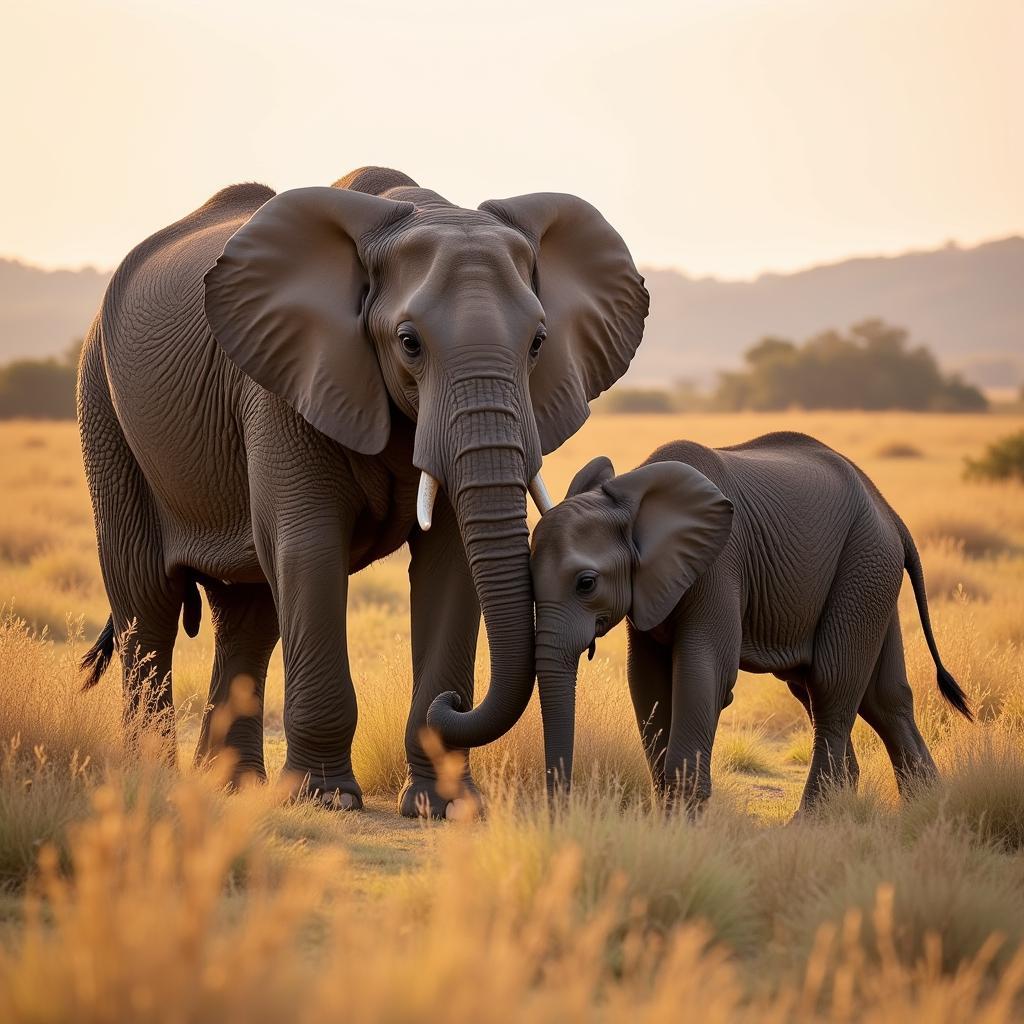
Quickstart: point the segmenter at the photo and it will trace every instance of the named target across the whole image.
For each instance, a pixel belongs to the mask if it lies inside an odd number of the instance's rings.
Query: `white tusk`
[[[417,517],[420,528],[424,531],[428,531],[432,524],[432,513],[434,504],[439,487],[438,481],[425,471],[422,470],[417,495]]]
[[[542,478],[539,472],[529,484],[529,492],[534,502],[543,517],[553,506],[553,503]]]

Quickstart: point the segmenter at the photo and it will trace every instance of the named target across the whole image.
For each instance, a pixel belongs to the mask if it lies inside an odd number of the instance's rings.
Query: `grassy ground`
[[[674,1020],[698,999],[706,1020],[847,1018],[1012,1019],[1021,1011],[1024,974],[1024,493],[1017,487],[962,482],[963,459],[1022,424],[1020,417],[796,414],[722,416],[595,417],[544,466],[549,489],[558,496],[585,460],[604,452],[624,471],[670,437],[725,445],[782,427],[810,432],[852,456],[874,478],[919,539],[943,657],[982,713],[977,726],[953,720],[939,698],[909,592],[900,604],[919,721],[944,774],[942,784],[899,803],[884,750],[862,724],[854,736],[864,775],[859,795],[837,794],[818,818],[788,826],[806,771],[810,737],[802,709],[777,679],[742,676],[715,745],[713,805],[696,826],[653,809],[624,679],[625,634],[615,630],[580,672],[577,789],[572,806],[552,818],[543,807],[539,717],[535,703],[508,738],[473,755],[474,773],[489,797],[486,823],[429,825],[401,820],[393,809],[403,770],[402,735],[410,682],[406,562],[397,555],[353,579],[348,632],[360,706],[354,768],[369,798],[365,814],[341,815],[283,802],[274,786],[225,797],[215,776],[166,772],[149,755],[130,765],[122,752],[117,671],[89,694],[78,693],[75,660],[107,616],[75,432],[71,425],[0,425],[0,602],[7,602],[0,642],[0,1020],[238,1020],[405,1019],[441,1011],[452,1020],[607,1018]],[[198,638],[178,642],[175,685],[182,763],[190,761],[213,653],[206,620]],[[267,756],[272,772],[283,762],[281,664],[276,655],[267,688]],[[486,683],[486,652],[481,650],[478,692]]]

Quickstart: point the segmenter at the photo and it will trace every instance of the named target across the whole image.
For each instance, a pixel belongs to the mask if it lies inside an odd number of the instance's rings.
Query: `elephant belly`
[[[795,643],[780,645],[765,645],[748,641],[745,637],[741,647],[740,666],[741,670],[752,673],[765,673],[776,674],[790,671],[809,665],[813,652],[813,636],[807,643]]]
[[[160,343],[159,335],[115,339],[107,344],[108,381],[120,425],[153,498],[166,568],[188,567],[217,579],[252,581],[262,579],[255,553],[249,503],[248,471],[244,444],[233,407],[240,378],[220,355],[207,331],[195,336]]]

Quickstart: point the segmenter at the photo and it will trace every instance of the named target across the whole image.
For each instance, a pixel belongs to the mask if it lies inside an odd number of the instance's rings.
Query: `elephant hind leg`
[[[165,572],[161,527],[151,492],[123,434],[111,402],[96,328],[86,342],[80,373],[79,421],[87,476],[95,514],[99,558],[122,662],[126,738],[132,748],[140,726],[156,723],[165,734],[167,757],[173,761],[175,754],[171,673],[173,648],[184,595],[184,577]]]
[[[867,518],[853,527],[838,562],[833,584],[815,634],[812,664],[806,683],[814,732],[814,746],[809,774],[802,801],[802,809],[813,805],[828,785],[843,781],[851,731],[874,671],[897,599],[902,578],[902,549],[897,550],[895,537],[890,552],[879,541],[877,524]]]
[[[215,638],[215,653],[207,704],[204,710],[200,735],[195,755],[196,764],[208,763],[224,750],[230,751],[233,759],[232,778],[235,785],[246,779],[266,780],[263,744],[263,708],[265,684],[269,661],[280,634],[272,592],[268,584],[211,584],[206,586]]]
[[[898,787],[902,795],[916,781],[933,779],[936,774],[936,768],[929,750],[917,726],[913,711],[913,694],[907,678],[901,631],[898,615],[894,610],[891,618],[871,680],[861,705],[861,714],[881,738],[893,765]]]
[[[785,680],[792,694],[798,699],[805,709],[812,729],[814,724],[809,694],[803,673],[796,675],[788,676]],[[859,783],[860,773],[859,763],[851,739],[847,741],[844,763],[845,769],[844,781],[856,791]]]

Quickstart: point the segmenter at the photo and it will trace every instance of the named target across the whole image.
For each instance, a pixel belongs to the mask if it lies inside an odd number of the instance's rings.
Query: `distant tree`
[[[31,360],[18,360],[0,368],[0,419],[26,418],[31,419],[74,419],[76,414],[76,401],[75,394],[78,359],[82,343],[76,340],[61,359]]]
[[[990,444],[983,455],[978,460],[967,458],[964,476],[968,479],[993,480],[1014,480],[1024,484],[1024,430],[1002,438]]]
[[[665,390],[654,388],[638,388],[618,387],[610,392],[602,401],[601,408],[603,412],[614,414],[643,413],[670,413],[675,411],[672,395]]]
[[[675,381],[671,398],[674,410],[678,412],[696,412],[708,410],[709,402],[709,395],[694,380],[686,378],[680,378]]]
[[[715,397],[715,406],[725,409],[781,410],[787,408],[946,411],[979,411],[988,408],[984,394],[955,375],[944,377],[933,355],[923,346],[910,347],[908,331],[874,317],[853,325],[845,335],[835,330],[824,331],[799,345],[785,338],[767,337],[745,352],[746,369],[722,374]]]

